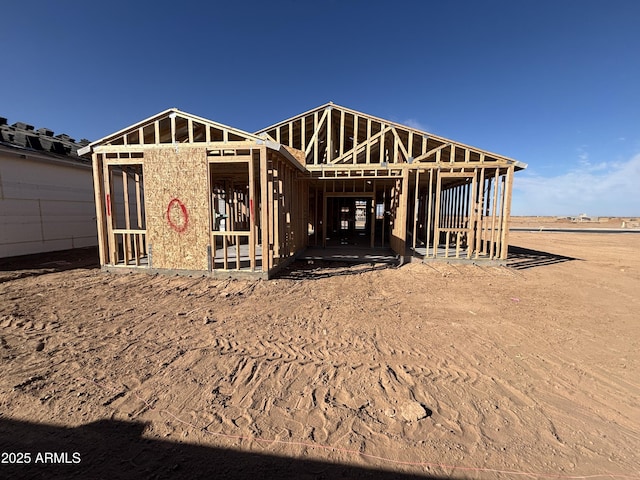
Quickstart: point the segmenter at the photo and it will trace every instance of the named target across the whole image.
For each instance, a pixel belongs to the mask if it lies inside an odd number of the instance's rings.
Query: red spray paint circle
[[[188,215],[187,210],[184,204],[178,199],[174,197],[169,203],[167,209],[167,220],[171,228],[180,233],[184,232],[188,226]]]

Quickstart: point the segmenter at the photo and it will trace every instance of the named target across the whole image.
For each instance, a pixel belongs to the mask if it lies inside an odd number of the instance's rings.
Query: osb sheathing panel
[[[151,246],[151,260],[154,269],[208,270],[209,220],[208,179],[206,150],[200,147],[190,147],[167,145],[166,149],[146,149],[144,153],[145,197],[147,216],[147,232],[148,242]]]

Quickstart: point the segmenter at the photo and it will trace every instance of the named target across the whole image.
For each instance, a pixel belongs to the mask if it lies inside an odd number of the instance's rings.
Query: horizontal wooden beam
[[[252,155],[223,155],[215,156],[209,155],[207,158],[209,163],[249,163],[252,159]]]

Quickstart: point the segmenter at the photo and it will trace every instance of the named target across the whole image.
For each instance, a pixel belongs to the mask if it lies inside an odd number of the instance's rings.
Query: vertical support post
[[[430,248],[431,234],[432,218],[433,196],[433,173],[434,169],[432,167],[429,171],[429,186],[427,204],[427,216],[425,224],[426,224],[426,258],[430,257]]]
[[[409,131],[408,140],[408,153],[409,157],[413,157],[413,138],[414,134],[413,131]]]
[[[122,172],[123,194],[124,205],[125,227],[128,230],[130,230],[130,215],[129,200],[128,177],[125,167],[121,167],[123,168]],[[123,256],[124,264],[127,265],[129,264],[130,256],[130,234],[126,232],[123,236]]]
[[[223,238],[223,269],[227,270],[228,268],[228,237],[225,233],[222,238]]]
[[[140,168],[140,173],[136,172],[135,177],[136,202],[137,218],[137,229],[143,229],[142,210],[142,202],[141,179],[141,175],[143,172],[143,166],[141,163]],[[138,253],[138,257],[146,254],[146,249],[145,242],[140,234],[136,236]],[[139,263],[139,257],[137,260],[137,266]]]
[[[392,163],[400,163],[398,162],[399,150],[399,139],[397,135],[393,135],[393,157],[392,161],[389,162]]]
[[[498,252],[497,252],[495,243],[496,241],[496,233],[495,229],[496,225],[496,215],[498,195],[499,183],[499,168],[495,168],[494,187],[494,193],[491,210],[492,210],[491,231],[491,237],[490,250],[489,255],[490,259],[494,259]]]
[[[256,240],[255,234],[256,228],[255,223],[255,181],[254,177],[255,173],[254,162],[254,150],[250,149],[250,156],[248,168],[249,180],[248,188],[249,202],[249,238],[248,243],[249,253],[250,269],[253,273],[255,270],[256,262],[255,258],[256,248],[255,244]]]
[[[319,197],[318,199],[319,191],[317,181],[314,187],[314,216],[313,214],[314,222],[314,245],[318,247],[317,235],[318,237],[318,232],[320,225],[319,217],[318,213],[318,209]]]
[[[330,106],[327,117],[327,121],[326,134],[327,135],[326,146],[327,151],[326,154],[326,163],[331,163],[333,156],[333,146],[332,123],[332,114],[333,110]]]
[[[270,266],[269,254],[270,250],[269,243],[269,209],[268,194],[269,190],[267,165],[266,146],[262,145],[259,150],[260,160],[260,168],[259,170],[261,178],[260,184],[261,194],[260,210],[261,218],[261,268],[263,273],[268,273]]]
[[[440,171],[438,168],[437,175],[436,186],[435,199],[436,203],[435,207],[434,226],[434,238],[433,242],[434,246],[433,257],[436,258],[437,256],[439,243],[440,233],[439,229],[440,223],[441,183],[441,178]]]
[[[506,188],[504,201],[503,220],[502,218],[503,224],[501,246],[501,253],[500,258],[506,261],[508,253],[508,238],[511,204],[512,188],[513,181],[514,167],[513,165],[508,168],[506,178]]]
[[[417,240],[417,224],[419,212],[419,179],[420,173],[419,168],[415,170],[416,177],[415,184],[414,207],[414,214],[412,236],[412,244],[413,254],[415,255],[416,244]]]
[[[323,181],[323,198],[322,221],[322,247],[324,248],[326,247],[327,229],[327,206],[326,185],[326,181]]]
[[[357,156],[358,136],[359,116],[356,114],[354,114],[354,120],[353,118],[354,123],[353,142],[352,149],[353,147],[353,163],[357,165]]]
[[[270,204],[272,205],[273,238],[272,236],[273,246],[274,265],[275,263],[275,259],[280,257],[280,234],[281,222],[280,217],[281,213],[281,209],[279,205],[280,199],[280,190],[279,186],[281,173],[279,168],[278,159],[272,156],[272,164],[271,187]]]
[[[109,260],[113,266],[117,264],[117,244],[115,236],[113,232],[114,226],[114,218],[115,212],[111,186],[112,182],[112,173],[108,165],[104,162],[103,167],[103,171],[105,186],[105,200],[107,212],[107,228],[109,252]]]
[[[346,125],[345,124],[345,114],[344,110],[341,110],[340,120],[340,124],[339,126],[340,130],[339,141],[340,142],[339,149],[339,156],[342,156],[344,152],[345,130]]]
[[[314,144],[314,165],[320,163],[319,160],[319,129],[318,120],[319,114],[317,110],[314,114],[314,136],[312,137]]]
[[[477,226],[476,230],[477,232],[475,246],[475,259],[479,258],[480,250],[483,234],[482,227],[483,229],[483,214],[484,186],[485,180],[484,176],[485,172],[485,167],[481,168],[478,195],[475,201],[474,209],[478,212]]]
[[[366,156],[366,164],[370,164],[371,160],[371,141],[369,140],[371,136],[371,119],[367,117],[367,130],[366,135],[367,135]]]
[[[373,187],[372,208],[371,217],[370,224],[371,222],[370,231],[370,247],[374,249],[375,243],[375,233],[376,211],[376,196],[377,192],[376,185],[376,181],[375,178],[372,182]]]
[[[490,235],[489,230],[490,226],[488,218],[489,218],[490,212],[489,208],[490,208],[492,188],[492,178],[489,176],[487,176],[487,188],[486,192],[484,196],[484,213],[483,218],[485,219],[483,223],[483,227],[482,254],[490,253],[488,251],[490,240]]]
[[[92,152],[93,183],[94,187],[94,194],[96,209],[96,217],[98,237],[99,255],[101,266],[108,263],[107,241],[105,227],[105,192],[103,188],[104,182],[103,173],[102,156]]]
[[[385,222],[386,224],[386,192],[387,188],[386,185],[383,185],[383,214],[382,223],[381,246],[384,247],[385,233],[386,228]]]
[[[470,216],[468,230],[467,255],[467,259],[471,259],[473,250],[475,243],[476,216],[475,207],[476,197],[476,193],[478,186],[478,177],[477,166],[474,170],[474,174],[472,182],[471,193],[469,204]]]

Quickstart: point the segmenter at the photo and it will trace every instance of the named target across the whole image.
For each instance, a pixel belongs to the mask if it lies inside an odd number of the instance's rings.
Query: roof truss
[[[471,164],[489,163],[508,166],[514,164],[518,170],[527,166],[512,159],[412,128],[329,103],[261,130],[256,134],[267,134],[277,142],[304,151],[307,167],[311,170],[332,165],[375,166],[383,168],[389,165],[424,163]]]
[[[181,143],[196,144],[207,144],[216,142],[261,141],[263,137],[215,122],[172,108],[160,113],[92,143],[79,152],[82,155],[90,151],[92,147],[105,146],[125,146],[138,145],[143,146]]]

